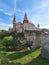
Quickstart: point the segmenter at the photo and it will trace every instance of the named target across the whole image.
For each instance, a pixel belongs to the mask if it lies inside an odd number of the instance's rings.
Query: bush
[[[1,43],[2,43],[6,50],[12,49],[13,47],[13,45],[15,41],[14,41],[12,36],[8,36],[4,37],[4,38]]]

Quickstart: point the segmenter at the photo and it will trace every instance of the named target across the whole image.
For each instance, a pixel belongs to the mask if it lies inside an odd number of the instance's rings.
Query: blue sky
[[[16,20],[17,22],[21,21],[22,23],[24,16],[24,14],[26,11],[29,21],[33,22],[37,27],[37,24],[40,24],[40,27],[43,28],[48,28],[49,30],[49,0],[0,0],[0,30],[3,29],[4,29],[8,30],[10,26],[11,28],[12,26],[12,22],[14,14],[16,15]]]

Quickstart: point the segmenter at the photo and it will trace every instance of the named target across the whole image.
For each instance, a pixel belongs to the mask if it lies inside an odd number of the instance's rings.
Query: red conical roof
[[[27,15],[25,12],[24,19],[24,20],[28,20]]]

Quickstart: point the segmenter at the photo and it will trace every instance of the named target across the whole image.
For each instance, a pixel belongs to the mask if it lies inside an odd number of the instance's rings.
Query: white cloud
[[[10,21],[13,21],[13,18],[9,18]]]
[[[3,12],[3,9],[0,9],[1,12]]]
[[[12,24],[8,24],[4,22],[0,22],[0,31],[1,29],[5,29],[8,30],[11,26],[12,28]]]
[[[0,2],[0,11],[1,11],[6,15],[12,16],[14,12],[13,13],[13,8],[10,8],[12,7],[2,2]]]
[[[4,14],[10,16],[12,16],[14,13],[13,12],[5,11],[4,10]]]
[[[13,13],[20,12],[18,13],[23,13],[25,12],[20,9],[17,9],[16,6],[18,0],[13,0],[12,3],[13,1],[13,7],[15,8],[13,8],[7,4],[6,4],[2,2],[0,2],[0,11],[1,11],[6,15],[11,16],[15,14]],[[11,0],[9,0],[9,1],[10,1]],[[19,0],[20,1],[22,0]]]
[[[8,30],[10,28],[6,27],[2,26],[1,28],[0,26],[0,30]]]
[[[49,24],[44,24],[46,25],[40,25],[40,28],[45,28],[49,29]]]
[[[4,13],[6,15],[10,16],[14,15],[14,9],[10,10],[12,11],[8,10],[7,11],[8,6],[4,11],[4,9],[0,9],[0,11]],[[23,13],[25,12],[19,9],[16,9],[15,7],[15,14],[16,12]]]
[[[31,7],[31,10],[30,10],[32,14],[31,14],[31,17],[30,18],[32,21],[34,21],[35,24],[38,24],[39,22],[40,26],[41,26],[41,28],[49,28],[49,0],[40,0],[39,4],[36,3],[35,7],[33,8],[33,7]],[[33,6],[33,5],[32,5]],[[34,14],[35,13],[35,14]],[[33,14],[33,15],[32,15]]]
[[[5,11],[7,10],[0,9],[0,12],[2,12],[6,15],[12,16],[14,13],[15,12],[9,11]]]
[[[19,9],[16,9],[16,12],[24,13],[25,12]]]
[[[18,0],[16,0],[14,0],[14,11],[15,13],[18,12],[23,13],[25,12],[21,10],[16,8],[16,5]],[[19,1],[23,1],[21,0],[19,0]]]
[[[11,27],[12,27],[11,24],[8,24],[4,22],[0,22],[0,26]]]

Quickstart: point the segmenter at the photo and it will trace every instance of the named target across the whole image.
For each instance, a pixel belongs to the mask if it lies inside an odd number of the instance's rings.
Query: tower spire
[[[13,31],[16,31],[16,16],[14,14],[13,23]]]
[[[23,23],[27,23],[28,21],[27,15],[25,11],[25,13]]]
[[[13,23],[16,23],[16,16],[14,14]]]
[[[25,11],[24,20],[28,20],[26,12]]]
[[[16,14],[15,16],[16,12],[16,0],[14,0],[14,13],[13,24],[13,31],[16,31]]]

